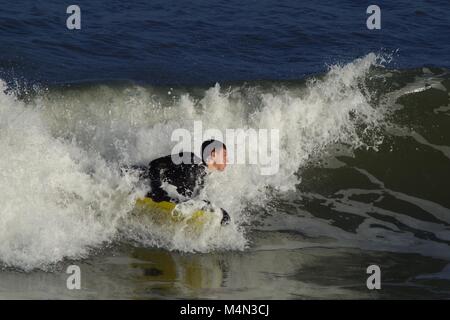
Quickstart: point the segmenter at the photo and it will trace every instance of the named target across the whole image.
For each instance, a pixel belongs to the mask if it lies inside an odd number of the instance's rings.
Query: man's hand
[[[218,208],[221,210],[222,216],[221,225],[228,225],[231,220],[230,216],[227,211],[222,208]],[[203,210],[215,211],[217,208],[208,201],[206,200],[202,200],[204,204],[204,206],[202,207],[202,211]]]

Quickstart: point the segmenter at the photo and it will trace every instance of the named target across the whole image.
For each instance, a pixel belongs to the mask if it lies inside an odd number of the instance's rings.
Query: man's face
[[[226,149],[222,148],[221,149],[217,149],[211,153],[211,158],[214,164],[215,169],[219,170],[220,171],[224,171],[227,165],[227,153]]]

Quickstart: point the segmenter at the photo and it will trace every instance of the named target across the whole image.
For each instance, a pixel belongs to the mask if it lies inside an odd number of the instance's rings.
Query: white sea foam
[[[17,100],[13,94],[0,93],[0,259],[3,264],[27,269],[46,266],[66,258],[80,258],[89,254],[90,250],[120,237],[175,250],[190,251],[208,251],[218,249],[243,249],[249,244],[242,225],[250,219],[245,213],[247,206],[254,204],[262,205],[269,196],[268,189],[280,192],[293,189],[299,180],[295,172],[332,143],[343,143],[355,148],[364,144],[364,133],[357,130],[362,125],[367,128],[379,125],[383,120],[383,110],[370,105],[362,80],[378,60],[376,55],[370,54],[344,66],[333,66],[321,80],[313,79],[295,88],[274,87],[272,91],[255,87],[223,88],[217,85],[200,93],[174,92],[173,96],[162,90],[137,86],[117,87],[99,86],[71,89],[53,89],[39,94],[26,104]],[[181,128],[193,130],[193,120],[201,120],[205,129],[249,128],[280,129],[280,171],[274,176],[262,176],[255,165],[230,165],[224,173],[213,173],[207,179],[204,193],[210,200],[230,213],[234,222],[226,228],[210,228],[200,236],[188,235],[181,229],[169,232],[158,227],[138,224],[130,214],[135,198],[143,195],[143,191],[135,186],[135,177],[120,174],[119,164],[145,163],[160,156],[169,154],[175,143],[169,140],[174,129]]]

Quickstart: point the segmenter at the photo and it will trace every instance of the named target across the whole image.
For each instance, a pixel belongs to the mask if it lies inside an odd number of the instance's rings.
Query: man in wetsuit
[[[195,197],[198,195],[204,184],[204,178],[209,172],[216,171],[225,171],[227,160],[227,153],[225,144],[217,140],[207,140],[202,143],[201,151],[202,159],[198,158],[193,152],[185,152],[178,154],[165,156],[154,160],[145,168],[140,168],[141,173],[139,178],[149,182],[151,189],[147,195],[155,202],[168,201],[176,203],[180,203]],[[222,223],[229,222],[229,216],[227,212],[222,209],[223,216]],[[211,205],[208,201],[204,201],[206,207]]]

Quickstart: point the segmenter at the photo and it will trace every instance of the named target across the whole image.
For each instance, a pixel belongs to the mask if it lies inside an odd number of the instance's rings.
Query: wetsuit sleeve
[[[165,201],[169,201],[172,199],[168,195],[162,188],[162,182],[163,178],[162,173],[167,169],[168,165],[167,161],[167,157],[163,157],[155,160],[149,163],[147,170],[146,178],[149,180],[149,184],[151,189],[146,196],[151,198],[157,202]]]

